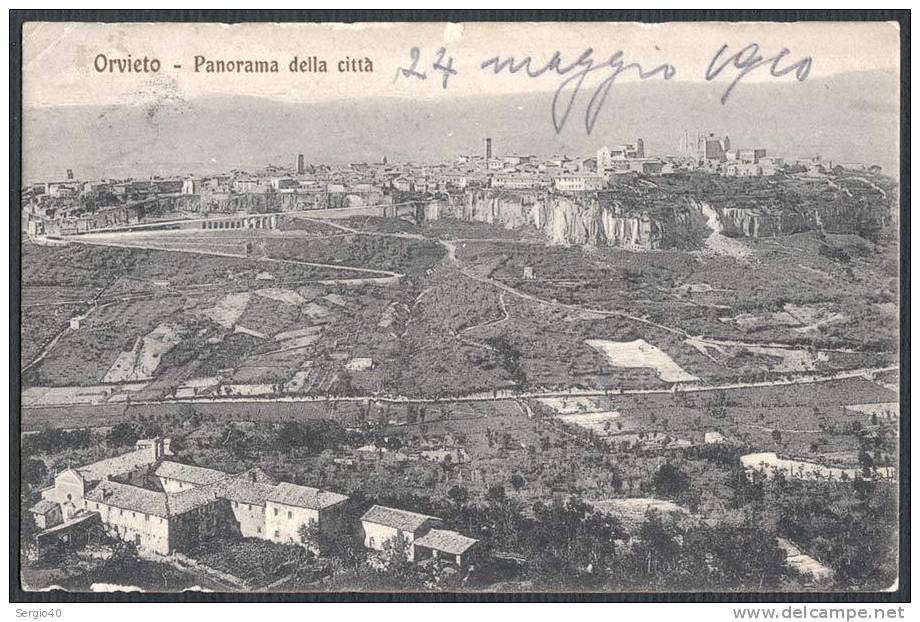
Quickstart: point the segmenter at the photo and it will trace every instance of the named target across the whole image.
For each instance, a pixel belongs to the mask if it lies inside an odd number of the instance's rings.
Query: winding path
[[[707,385],[695,384],[674,385],[666,388],[603,390],[574,388],[562,391],[537,391],[521,392],[508,390],[431,398],[416,397],[378,393],[360,396],[273,395],[262,397],[238,397],[170,398],[140,403],[148,404],[184,402],[297,402],[372,401],[398,403],[428,403],[525,399],[551,397],[650,394],[664,394],[678,392],[702,392],[719,390],[811,384],[854,377],[870,377],[876,373],[897,370],[897,365],[879,368],[863,368],[822,375],[814,373],[799,373],[796,377],[760,382],[745,382]],[[415,233],[362,231],[342,224],[323,219],[302,217],[352,234],[438,242],[447,250],[444,262],[457,268],[465,277],[501,290],[500,301],[504,317],[466,328],[455,336],[460,340],[462,334],[475,328],[498,324],[509,319],[504,293],[539,305],[604,317],[621,317],[672,333],[690,342],[717,347],[722,345],[796,349],[802,347],[788,344],[748,342],[736,340],[722,340],[692,335],[682,328],[669,326],[619,310],[596,309],[547,300],[522,291],[488,277],[473,273],[462,265],[456,254],[457,240],[447,240]],[[258,261],[283,263],[352,271],[375,276],[364,280],[378,282],[390,282],[405,276],[396,272],[357,267],[282,259],[265,258]],[[82,236],[78,243],[135,248],[165,249],[150,246],[98,239],[100,235]],[[170,251],[248,259],[239,255],[190,249]],[[817,349],[823,352],[839,352],[852,353],[857,351],[844,349]],[[356,279],[341,279],[327,282],[350,282]]]

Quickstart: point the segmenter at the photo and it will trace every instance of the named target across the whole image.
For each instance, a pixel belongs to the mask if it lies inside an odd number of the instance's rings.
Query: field
[[[64,248],[30,247],[24,260],[24,290],[28,300],[33,283],[39,284],[31,296],[56,294],[65,300],[81,291],[84,297],[71,304],[25,306],[23,332],[23,361],[32,361],[55,336],[61,335],[49,354],[26,375],[27,384],[49,386],[78,385],[152,378],[163,392],[199,375],[212,375],[225,369],[238,367],[233,382],[287,382],[312,352],[309,347],[330,324],[351,319],[348,300],[354,300],[356,315],[364,319],[363,312],[383,314],[376,296],[365,297],[361,285],[345,291],[334,280],[387,276],[390,272],[360,272],[246,258],[144,249],[73,245]],[[316,338],[274,342],[275,334],[312,331]],[[71,329],[68,322],[80,313],[80,323]],[[41,272],[37,266],[47,262],[55,269]],[[270,354],[283,349],[287,355]]]
[[[768,341],[831,348],[850,347],[878,351],[893,351],[897,333],[885,305],[897,302],[897,264],[888,245],[873,247],[860,238],[862,251],[849,251],[843,260],[836,250],[852,248],[854,236],[827,236],[822,242],[809,233],[773,239],[745,240],[753,255],[749,262],[721,256],[702,257],[696,253],[669,251],[639,253],[616,249],[546,248],[530,245],[500,245],[493,242],[468,243],[457,251],[460,259],[479,267],[495,279],[540,298],[594,309],[621,310],[697,335],[704,334],[712,338]],[[533,279],[523,278],[525,266],[533,269]]]
[[[282,219],[282,230],[157,231],[89,236],[87,241],[149,247],[134,248],[76,245],[61,248],[29,247],[24,258],[25,299],[45,296],[63,303],[60,307],[27,307],[32,318],[24,331],[24,356],[34,357],[59,334],[51,352],[25,376],[26,384],[50,386],[153,379],[145,398],[171,395],[200,378],[218,377],[226,394],[250,395],[268,385],[272,392],[365,394],[378,392],[433,397],[479,392],[577,387],[605,389],[666,387],[676,382],[712,383],[779,379],[802,373],[831,374],[841,370],[889,366],[895,359],[896,262],[887,246],[852,236],[803,234],[740,241],[749,252],[744,258],[687,251],[634,252],[618,249],[545,246],[527,230],[447,219],[415,224],[401,219],[351,218],[329,224],[309,219]],[[79,312],[86,314],[79,329],[71,331],[65,322]],[[370,358],[371,364],[359,370],[349,363]],[[624,351],[634,343],[642,352]],[[112,317],[128,318],[119,326]]]

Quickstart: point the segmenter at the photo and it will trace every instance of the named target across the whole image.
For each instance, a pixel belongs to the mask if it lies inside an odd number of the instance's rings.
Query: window
[[[136,518],[136,513],[134,512],[131,513],[132,518]]]
[[[257,529],[256,530],[258,534],[259,534],[263,533],[261,531],[261,527],[257,527]]]
[[[149,515],[145,514],[144,516],[145,522],[149,522]]]
[[[278,514],[278,508],[274,508],[274,515],[277,516]]]
[[[119,516],[123,516],[124,512],[123,509],[119,508]]]
[[[71,493],[67,493],[66,497],[68,501],[71,501],[72,499],[72,495]]]
[[[280,531],[278,530],[277,529],[274,533],[274,537],[276,538],[280,537]]]
[[[287,514],[288,519],[291,519],[292,517],[292,512],[290,511],[288,511]]]

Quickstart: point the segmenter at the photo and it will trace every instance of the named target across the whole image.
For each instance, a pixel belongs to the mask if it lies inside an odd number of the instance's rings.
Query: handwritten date
[[[790,54],[790,50],[783,48],[776,55],[766,58],[760,54],[760,46],[756,43],[752,43],[735,53],[727,56],[729,45],[722,45],[711,61],[705,73],[706,80],[710,81],[731,70],[737,70],[737,73],[721,97],[721,103],[725,104],[735,87],[746,75],[760,67],[768,66],[771,77],[781,77],[794,72],[795,78],[800,82],[804,81],[809,75],[812,65],[812,58],[808,56],[785,66],[781,66],[781,62]]]

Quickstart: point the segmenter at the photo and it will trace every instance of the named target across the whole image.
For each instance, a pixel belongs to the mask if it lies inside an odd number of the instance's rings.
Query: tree
[[[320,553],[321,539],[321,533],[318,524],[315,520],[310,520],[309,522],[301,525],[297,531],[300,542],[310,551],[316,553]]]
[[[135,428],[131,423],[121,422],[111,428],[106,437],[107,444],[113,447],[131,446],[137,441],[139,437]]]
[[[487,498],[491,504],[502,504],[506,499],[505,487],[500,484],[496,484],[489,487],[487,494]]]
[[[520,491],[524,487],[526,483],[525,479],[519,474],[515,473],[511,478],[511,485],[516,491]]]
[[[658,494],[667,497],[676,497],[690,488],[690,477],[684,472],[669,462],[667,462],[659,468],[653,477],[653,486]]]
[[[458,505],[465,503],[469,498],[469,493],[467,489],[458,485],[454,485],[447,491],[447,496]]]
[[[385,569],[392,573],[404,573],[411,567],[410,554],[410,550],[411,544],[402,532],[398,532],[396,536],[390,538],[384,542],[382,555],[381,556]]]
[[[22,461],[22,471],[21,476],[22,482],[33,488],[41,488],[44,484],[48,474],[48,470],[45,462],[39,459],[32,458],[28,458]]]

